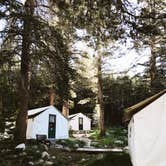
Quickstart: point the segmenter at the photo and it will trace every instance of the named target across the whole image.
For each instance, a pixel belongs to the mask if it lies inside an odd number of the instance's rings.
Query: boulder
[[[30,166],[33,166],[34,164],[34,163],[30,161],[29,163],[28,161],[28,165]]]
[[[74,144],[74,148],[79,148],[79,144]]]
[[[43,154],[41,155],[42,157],[42,159],[49,159],[50,155],[45,151],[41,153]]]
[[[55,148],[59,149],[63,149],[63,145],[59,144],[57,144],[56,143]]]
[[[51,157],[53,160],[56,159],[56,156],[51,156]]]
[[[64,150],[70,152],[71,152],[71,149],[68,147],[64,147]]]
[[[47,166],[53,165],[55,163],[51,161],[46,161],[44,165]]]
[[[15,147],[15,149],[20,150],[25,150],[26,147],[24,143],[22,143],[18,145]]]
[[[47,151],[48,151],[48,146],[44,144],[41,144],[40,147],[42,150]]]
[[[43,159],[39,159],[36,164],[40,164],[43,165],[44,161]]]

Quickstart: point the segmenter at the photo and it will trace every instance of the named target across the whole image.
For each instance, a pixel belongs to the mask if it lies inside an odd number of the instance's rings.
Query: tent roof
[[[43,112],[51,108],[57,109],[55,110],[58,111],[64,118],[68,120],[58,109],[53,106],[46,106],[48,107],[43,107],[34,109],[28,110],[28,119],[33,118],[37,116]]]
[[[126,109],[124,115],[124,122],[128,123],[132,117],[133,115],[142,110],[142,109],[150,104],[161,96],[166,93],[166,89],[164,89],[164,90],[144,100]]]
[[[80,114],[84,115],[86,117],[91,120],[91,119],[82,113],[81,112],[79,113],[69,115],[69,117],[67,118],[71,119],[75,117]]]
[[[78,115],[80,113],[76,113],[76,114],[69,115],[68,118],[71,119]]]

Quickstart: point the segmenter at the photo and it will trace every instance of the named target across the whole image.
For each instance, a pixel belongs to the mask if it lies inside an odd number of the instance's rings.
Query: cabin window
[[[49,115],[49,119],[48,130],[48,138],[55,138],[56,132],[56,115]]]
[[[79,130],[83,130],[83,118],[81,117],[79,117]]]
[[[49,120],[50,123],[55,123],[55,116],[54,115],[50,115]]]

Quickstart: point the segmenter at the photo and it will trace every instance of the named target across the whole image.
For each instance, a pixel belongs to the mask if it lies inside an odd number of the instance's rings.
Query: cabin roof
[[[67,117],[70,119],[71,119],[78,115],[80,113],[75,113],[77,114],[72,114]]]
[[[81,113],[72,114],[67,117],[70,119],[71,119],[75,117],[80,114],[84,115],[85,117],[91,120],[89,117],[80,112]]]
[[[160,92],[140,102],[126,109],[125,108],[124,118],[124,122],[127,123],[129,122],[133,115],[140,111],[144,108],[150,104],[154,101],[156,100],[161,96],[166,93],[166,89],[165,89]]]
[[[57,109],[55,110],[57,111],[67,120],[68,120],[58,109],[53,106],[46,106],[48,107],[43,107],[34,109],[28,110],[28,119],[34,118],[35,117],[39,115],[45,111],[51,108]]]

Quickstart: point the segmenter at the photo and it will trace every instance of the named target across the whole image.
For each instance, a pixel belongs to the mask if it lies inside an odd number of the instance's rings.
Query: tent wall
[[[70,118],[69,125],[69,129],[77,131],[78,129],[79,131],[79,118],[83,118],[83,130],[86,130],[84,131],[88,130],[87,131],[90,130],[91,130],[91,119],[90,119],[81,113],[80,113],[74,117],[71,119]]]
[[[33,125],[34,119],[28,119],[27,128],[27,130],[26,135],[27,139],[31,139],[31,138],[33,134]]]
[[[166,150],[166,140],[165,142],[166,134],[165,130],[166,116],[166,95],[163,95],[152,103],[139,112],[133,116],[134,120],[134,145],[132,145],[131,141],[130,143],[134,148],[134,149],[130,148],[135,154],[137,156],[134,158],[133,166],[162,166],[166,165],[166,156],[165,158]]]
[[[69,137],[68,132],[69,128],[68,127],[68,120],[52,106],[47,110],[37,116],[33,119],[29,119],[28,121],[27,134],[27,139],[36,139],[36,136],[37,134],[46,135],[48,139],[48,128],[49,118],[49,114],[54,115],[56,115],[56,130],[55,139],[67,139]],[[33,124],[32,122],[33,120]]]
[[[129,151],[131,158],[131,162],[132,162],[134,166],[138,166],[136,163],[136,158],[135,143],[135,132],[134,123],[134,119],[133,117],[130,121],[130,122],[128,126],[128,141]]]

